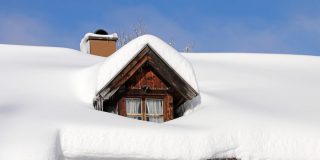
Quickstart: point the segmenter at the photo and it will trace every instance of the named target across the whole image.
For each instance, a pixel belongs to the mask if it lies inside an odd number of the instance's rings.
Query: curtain
[[[134,116],[130,116],[130,114],[141,114],[141,99],[137,98],[126,98],[126,112],[128,115],[128,117],[136,119],[141,119],[141,117]]]
[[[161,99],[146,99],[147,114],[150,114],[152,115],[149,115],[149,121],[160,123],[163,122],[163,100]],[[160,116],[153,116],[152,114],[155,114]]]

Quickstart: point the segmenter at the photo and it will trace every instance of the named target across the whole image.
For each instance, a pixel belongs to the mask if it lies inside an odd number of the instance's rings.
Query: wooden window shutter
[[[168,95],[167,94],[164,98],[164,121],[168,121],[173,119],[173,107],[172,96]]]
[[[167,95],[168,101],[168,120],[172,120],[174,118],[173,113],[173,99],[171,95]]]
[[[125,98],[121,98],[119,102],[119,109],[118,107],[119,111],[119,115],[126,116],[126,109],[125,102]]]

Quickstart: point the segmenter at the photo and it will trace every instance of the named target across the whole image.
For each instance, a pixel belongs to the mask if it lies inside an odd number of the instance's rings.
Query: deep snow
[[[270,54],[224,53],[182,53],[193,65],[197,77],[201,98],[201,103],[192,114],[161,124],[144,122],[94,110],[91,102],[96,92],[99,70],[100,66],[105,63],[106,58],[93,56],[74,50],[62,48],[7,45],[0,45],[0,143],[0,159],[48,160],[65,159],[97,159],[101,158],[126,159],[202,159],[216,157],[237,157],[243,159],[320,159],[320,107],[319,97],[320,93],[320,58],[313,56]]]

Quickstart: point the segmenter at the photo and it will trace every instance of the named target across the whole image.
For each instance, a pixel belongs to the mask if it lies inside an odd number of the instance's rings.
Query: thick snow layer
[[[201,96],[201,105],[191,114],[162,124],[150,123],[131,119],[104,112],[93,110],[92,101],[96,90],[97,74],[101,63],[105,63],[105,58],[93,56],[69,49],[48,47],[36,47],[5,45],[0,45],[0,98],[0,159],[11,160],[23,160],[112,159],[204,159],[216,157],[234,157],[245,159],[320,159],[320,103],[319,99],[320,91],[320,58],[311,56],[271,54],[193,53],[181,54],[192,63],[197,77]]]
[[[90,53],[90,46],[88,40],[91,36],[92,37],[103,39],[116,40],[118,39],[118,35],[115,33],[108,35],[103,35],[91,33],[86,33],[84,37],[81,39],[80,46],[80,51],[86,53]]]
[[[160,39],[154,36],[150,35],[143,35],[133,40],[118,50],[113,54],[107,58],[100,68],[98,75],[97,92],[101,89],[113,79],[132,59],[147,45],[154,49],[157,54],[167,62],[169,66],[175,70],[187,83],[197,91],[198,89],[196,78],[191,63],[187,60],[173,48],[169,45]]]

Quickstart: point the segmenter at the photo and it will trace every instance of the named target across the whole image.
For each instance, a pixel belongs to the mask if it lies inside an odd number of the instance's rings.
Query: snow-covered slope
[[[69,49],[48,47],[36,47],[5,45],[0,45],[0,142],[0,159],[34,160],[79,159],[182,159],[203,159],[215,157],[237,157],[243,159],[320,159],[320,99],[320,58],[311,56],[271,54],[219,53],[191,53],[181,54],[192,63],[197,77],[201,98],[201,105],[192,114],[161,124],[144,122],[94,110],[91,103],[96,90],[97,75],[99,71],[99,66],[105,62],[105,58],[93,56]]]

